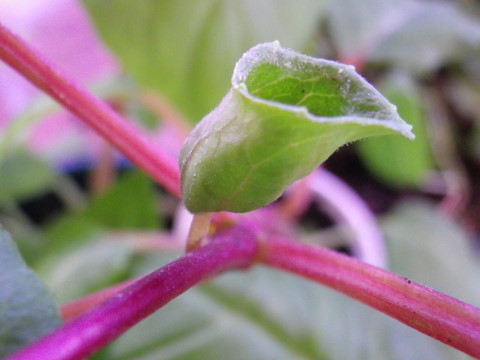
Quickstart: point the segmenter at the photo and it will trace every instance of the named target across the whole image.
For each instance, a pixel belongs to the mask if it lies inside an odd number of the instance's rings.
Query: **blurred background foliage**
[[[176,156],[184,130],[179,119],[192,126],[216,105],[229,88],[233,66],[243,52],[257,43],[278,40],[282,45],[315,56],[350,63],[396,105],[401,116],[413,126],[417,138],[413,142],[394,136],[366,140],[339,150],[324,164],[360,194],[378,218],[386,239],[391,270],[480,306],[480,116],[480,6],[476,1],[394,0],[204,0],[200,1],[116,0],[52,1],[51,9],[40,9],[23,1],[18,3],[18,13],[3,11],[6,23],[90,89],[151,134],[153,140]],[[12,234],[28,264],[36,270],[62,304],[119,281],[143,274],[177,256],[178,252],[158,251],[155,240],[179,235],[177,203],[70,116],[15,77],[2,64],[0,78],[0,223]],[[465,356],[334,292],[291,276],[260,268],[242,274],[228,274],[177,299],[94,357],[98,359],[214,359],[228,356],[232,359],[469,359]],[[321,239],[330,222],[319,209],[311,207],[304,222],[315,223],[315,236]],[[3,0],[0,8],[16,9],[13,1]],[[19,22],[22,11],[29,15]]]

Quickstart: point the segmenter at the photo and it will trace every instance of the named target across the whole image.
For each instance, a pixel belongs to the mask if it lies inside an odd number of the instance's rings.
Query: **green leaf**
[[[36,269],[55,294],[59,302],[64,303],[98,290],[123,279],[130,267],[134,251],[130,241],[121,241],[119,237],[126,237],[120,232],[107,233],[108,229],[116,230],[131,229],[158,229],[161,224],[161,218],[156,205],[158,198],[151,180],[144,174],[137,170],[128,170],[108,192],[91,201],[83,211],[66,215],[50,224],[45,235],[48,240],[49,247],[44,250],[42,258],[35,265]]]
[[[246,52],[236,65],[232,80],[232,88],[215,110],[205,117],[192,132],[183,147],[180,159],[182,194],[187,207],[192,213],[216,211],[246,212],[268,204],[280,196],[284,189],[294,181],[308,174],[343,144],[369,136],[399,133],[408,138],[413,138],[409,125],[400,119],[394,106],[389,102],[349,66],[330,61],[311,58],[280,47],[278,42],[258,45]]]
[[[104,288],[117,282],[124,279],[130,267],[133,254],[133,246],[125,242],[120,241],[113,235],[108,237],[104,234],[103,238],[92,239],[93,241],[82,243],[78,243],[74,248],[69,251],[50,256],[42,261],[37,267],[37,271],[50,288],[55,295],[57,300],[63,304]]]
[[[386,137],[370,138],[357,144],[361,157],[368,169],[376,176],[393,186],[406,186],[415,187],[422,184],[429,172],[435,170],[435,165],[431,151],[423,113],[420,94],[413,81],[405,73],[395,73],[385,79],[378,87],[383,94],[396,106],[401,117],[414,127],[416,137],[414,142],[398,137]]]
[[[387,62],[414,72],[422,72],[434,70],[443,63],[460,57],[468,48],[479,44],[480,34],[480,22],[462,12],[458,3],[406,0],[401,1],[391,0],[342,0],[328,2],[328,18],[331,34],[342,59],[357,61]]]
[[[470,49],[477,47],[480,43],[480,22],[476,19],[470,17],[463,13],[457,4],[452,3],[411,1],[401,10],[406,18],[402,27],[384,38],[372,53],[370,59],[376,62],[388,62],[413,71],[420,72],[434,70],[447,61],[457,60]]]
[[[3,357],[28,344],[60,325],[61,320],[54,300],[49,291],[32,270],[28,268],[22,259],[15,245],[6,232],[0,228],[0,357]]]
[[[156,198],[154,186],[150,178],[141,172],[135,170],[124,174],[118,183],[113,188],[90,203],[84,213],[84,215],[90,218],[103,226],[118,229],[157,229],[161,224],[161,219],[156,207]]]
[[[90,13],[101,35],[108,45],[115,53],[128,73],[142,85],[162,93],[187,117],[196,122],[200,119],[218,103],[229,87],[229,79],[233,65],[243,52],[257,43],[278,39],[290,47],[299,50],[305,50],[310,44],[316,31],[324,0],[244,0],[240,1],[220,0],[193,1],[189,0],[163,1],[151,0],[134,1],[114,0],[100,1],[84,0],[87,9]]]
[[[129,170],[121,176],[118,182],[104,194],[92,200],[85,209],[78,212],[66,214],[49,224],[44,234],[47,241],[47,246],[44,250],[43,257],[54,256],[53,264],[61,259],[60,255],[76,249],[103,236],[108,229],[117,230],[128,229],[159,229],[162,220],[156,205],[158,201],[152,181],[144,174],[137,170]]]
[[[56,178],[54,172],[46,163],[24,150],[20,150],[9,155],[0,162],[0,203],[14,199],[21,200],[47,190],[53,186]]]
[[[76,213],[62,216],[46,226],[44,233],[47,245],[44,250],[42,258],[48,257],[50,255],[58,256],[61,253],[74,249],[81,244],[86,243],[101,236],[105,232],[105,228],[100,225],[95,221],[81,214],[77,214]]]

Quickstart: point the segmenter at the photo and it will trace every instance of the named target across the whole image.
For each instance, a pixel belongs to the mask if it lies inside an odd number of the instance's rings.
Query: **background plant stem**
[[[353,258],[325,249],[306,245],[293,240],[272,237],[264,241],[262,245],[262,262],[267,265],[299,275],[327,286],[364,303],[396,319],[409,326],[472,356],[480,358],[480,309],[416,283],[408,279],[359,261]]]
[[[156,181],[173,194],[180,198],[179,179],[179,171],[175,160],[148,142],[141,132],[126,121],[106,104],[93,96],[69,78],[59,72],[22,40],[0,24],[0,59],[9,65],[38,87],[51,96],[96,131],[136,165],[147,173]]]
[[[321,201],[322,208],[332,217],[340,228],[345,227],[346,238],[350,238],[355,256],[365,262],[383,268],[387,268],[387,262],[386,251],[382,233],[378,226],[374,215],[359,195],[358,195],[341,180],[331,173],[324,169],[320,168],[315,171],[307,178],[309,187]]]

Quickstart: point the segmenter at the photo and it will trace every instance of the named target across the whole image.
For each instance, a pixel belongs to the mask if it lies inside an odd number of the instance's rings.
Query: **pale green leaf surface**
[[[420,93],[411,79],[404,73],[396,73],[386,78],[377,88],[393,103],[397,106],[398,112],[403,119],[413,126],[415,133],[415,141],[409,141],[400,137],[383,137],[369,138],[356,144],[363,161],[372,174],[392,186],[400,186],[417,187],[425,181],[427,175],[436,168],[431,151],[425,123],[425,117],[422,109]]]
[[[61,321],[55,302],[50,292],[33,271],[27,267],[17,250],[16,246],[7,233],[0,228],[0,358],[30,343],[60,325]]]
[[[40,262],[44,261],[50,257],[50,256],[57,257],[62,253],[66,253],[77,248],[81,244],[90,242],[99,238],[105,232],[105,228],[101,226],[96,222],[80,214],[70,214],[60,218],[49,224],[43,232],[45,240],[45,248],[43,249],[42,256],[37,260]]]
[[[389,14],[394,14],[393,10],[401,5],[397,0],[365,0],[363,1],[351,0],[328,1],[326,8],[327,16],[327,21],[334,44],[341,58],[352,58],[359,57],[363,58],[369,54],[375,46],[379,39],[384,34],[381,30],[383,21],[388,22],[383,19],[388,19]],[[405,4],[405,1],[400,2]]]
[[[415,6],[406,9],[405,13],[415,14],[411,18],[399,32],[393,32],[378,45],[371,55],[371,60],[377,62],[389,62],[405,68],[420,72],[437,69],[442,63],[460,58],[467,50],[480,46],[480,22],[464,14],[455,3],[427,2],[412,2]]]
[[[150,179],[144,174],[137,170],[127,170],[119,179],[107,192],[93,199],[85,208],[80,211],[67,214],[50,223],[45,232],[45,236],[48,242],[47,256],[51,254],[55,256],[62,252],[77,248],[80,244],[87,243],[103,236],[107,230],[138,229],[157,229],[161,224],[161,216],[156,205],[155,189]]]
[[[133,170],[123,174],[118,183],[106,192],[93,200],[88,206],[83,213],[87,217],[98,223],[105,227],[116,229],[158,229],[161,224],[160,214],[157,210],[154,185],[149,177],[137,170]]]
[[[473,244],[459,225],[441,213],[432,204],[419,202],[410,202],[397,207],[393,213],[385,218],[382,225],[386,233],[392,258],[391,263],[393,270],[445,293],[480,307],[480,264],[479,259],[473,248]]]
[[[388,242],[392,271],[473,305],[480,306],[480,264],[478,254],[473,251],[473,243],[461,227],[450,218],[441,213],[430,203],[416,201],[405,203],[399,206],[381,222]],[[437,348],[441,350],[444,358],[454,360],[472,359],[472,358],[450,347],[434,342]],[[404,343],[409,343],[407,338]]]
[[[38,273],[50,288],[55,295],[58,301],[63,304],[99,290],[120,280],[125,276],[130,267],[133,254],[133,246],[117,240],[114,235],[108,237],[104,235],[101,239],[81,244],[77,244],[75,248],[65,253],[58,254],[58,256],[50,256],[40,263],[37,267]]]
[[[161,223],[160,215],[156,207],[156,196],[152,181],[146,175],[136,170],[129,170],[121,176],[118,182],[104,194],[94,199],[80,212],[69,214],[51,224],[45,234],[49,245],[42,257],[36,264],[36,269],[55,294],[61,303],[68,302],[121,280],[127,273],[131,264],[133,253],[133,245],[135,238],[125,239],[125,235],[120,232],[124,229],[158,229]]]
[[[457,3],[407,0],[400,1],[391,0],[341,0],[328,2],[328,19],[332,36],[341,58],[359,61],[387,62],[415,72],[421,72],[435,70],[441,63],[457,58],[469,48],[480,45],[480,23],[461,11]]]
[[[187,0],[165,1],[150,0],[134,1],[117,0],[98,1],[86,0],[84,2],[104,40],[117,56],[128,73],[142,85],[161,92],[186,116],[196,123],[218,103],[229,88],[229,80],[233,66],[242,53],[255,44],[277,39],[286,45],[300,51],[305,51],[312,41],[323,6],[324,0],[244,0],[240,1],[224,0],[211,0],[193,1]]]
[[[56,179],[55,174],[48,164],[34,156],[25,150],[20,150],[5,157],[0,163],[0,203],[13,200],[21,200],[52,188]]]
[[[219,105],[196,126],[185,143],[180,156],[182,195],[188,209],[193,213],[215,211],[246,212],[265,205],[278,198],[287,186],[312,171],[338,148],[344,144],[364,137],[399,133],[408,138],[413,138],[410,128],[397,114],[396,108],[349,66],[330,61],[312,58],[281,47],[278,42],[257,45],[248,51],[237,63],[232,80],[232,88]]]

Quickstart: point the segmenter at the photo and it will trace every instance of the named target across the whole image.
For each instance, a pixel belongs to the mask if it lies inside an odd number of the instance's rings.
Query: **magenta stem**
[[[107,105],[90,94],[84,89],[52,66],[39,54],[28,46],[24,41],[0,24],[0,58],[27,79],[52,97],[91,127],[101,136],[108,141],[136,165],[147,173],[155,180],[176,196],[180,197],[178,165],[175,160],[148,142],[139,130],[127,122]]]
[[[112,341],[135,324],[151,314],[168,302],[200,282],[228,269],[243,267],[248,267],[254,260],[258,254],[258,246],[253,234],[246,229],[240,227],[236,227],[219,234],[210,244],[191,252],[162,268],[146,276],[91,310],[84,315],[72,320],[45,337],[4,360],[77,360],[84,359]]]
[[[271,238],[262,243],[262,262],[273,267],[293,273],[312,280],[327,286],[368,305],[396,319],[413,328],[472,356],[480,358],[480,309],[451,297],[379,268],[369,265],[350,257],[322,248],[309,246],[292,240],[277,238]]]

